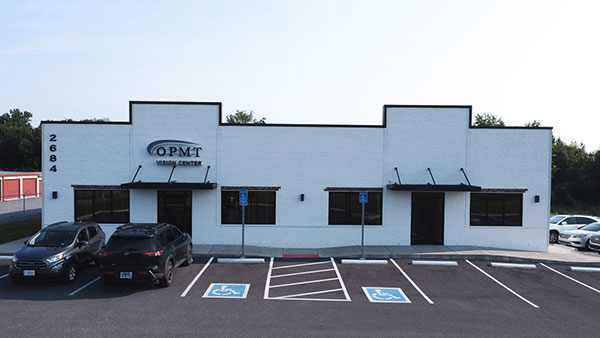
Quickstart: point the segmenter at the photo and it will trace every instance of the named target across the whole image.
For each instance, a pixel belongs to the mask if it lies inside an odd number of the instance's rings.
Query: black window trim
[[[524,197],[523,199],[525,189],[522,191],[518,191],[515,189],[509,192],[509,189],[504,189],[503,192],[499,192],[503,189],[495,189],[492,193],[492,188],[487,191],[483,192],[471,193],[469,197],[469,227],[491,227],[495,228],[502,227],[508,227],[512,228],[517,227],[523,227],[523,215],[524,207],[523,208]],[[472,196],[475,195],[503,195],[503,215],[502,213],[503,221],[506,216],[504,195],[517,195],[521,196],[520,213],[520,217],[521,221],[520,224],[503,224],[499,225],[489,224],[471,224],[471,216],[472,212],[471,208]],[[486,197],[485,202],[486,217],[487,219],[488,207],[488,200]]]
[[[384,227],[384,216],[383,188],[375,187],[327,187],[323,190],[327,192],[327,226],[332,227],[352,227],[354,228],[361,225],[360,223],[356,224],[331,224],[330,203],[331,193],[358,193],[364,191],[371,193],[381,193],[380,210],[380,218],[381,220],[380,224],[368,224],[367,225],[365,221],[365,227]]]
[[[129,192],[129,190],[120,188],[110,189],[115,186],[85,186],[79,185],[77,186],[73,185],[73,187],[78,187],[73,189],[73,201],[74,221],[77,222],[77,191],[92,191],[92,208],[95,212],[95,191],[111,191],[111,222],[98,222],[92,218],[91,221],[103,224],[120,224],[129,223],[131,218],[131,197],[128,193],[128,198],[129,202],[127,218],[124,222],[112,220],[112,216],[113,210],[112,211],[113,201],[113,196],[112,192],[117,191],[125,191]],[[95,213],[91,214],[94,215]]]
[[[245,223],[245,226],[265,226],[270,227],[277,226],[277,191],[281,188],[277,186],[270,187],[272,186],[222,186],[221,191],[221,195],[219,200],[220,206],[220,226],[241,226],[242,223],[223,223],[223,192],[234,192],[247,189],[248,193],[253,192],[272,192],[275,194],[274,201],[274,223]]]

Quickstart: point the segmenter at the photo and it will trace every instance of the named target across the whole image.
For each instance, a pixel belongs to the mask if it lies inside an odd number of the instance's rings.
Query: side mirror
[[[564,225],[568,223],[566,221],[562,221],[558,224],[560,225]]]
[[[78,244],[78,245],[80,248],[85,246],[89,246],[89,242],[87,241],[80,241]]]
[[[25,240],[24,243],[26,246],[29,240]]]

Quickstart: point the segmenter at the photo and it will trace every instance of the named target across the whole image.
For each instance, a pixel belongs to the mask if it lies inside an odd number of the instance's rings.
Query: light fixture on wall
[[[540,197],[539,195],[535,195],[534,197],[534,201],[535,203],[539,203],[540,201]]]
[[[52,199],[57,199],[58,193],[57,191],[52,191]]]
[[[300,201],[304,201],[304,194],[300,194]]]

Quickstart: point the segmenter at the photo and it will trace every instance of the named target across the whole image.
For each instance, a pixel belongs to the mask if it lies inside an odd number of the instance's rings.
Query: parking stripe
[[[278,278],[292,276],[308,274],[320,273],[321,272],[333,271],[336,269],[332,268],[330,269],[326,269],[309,271],[293,273],[271,276],[271,278]]]
[[[72,296],[76,294],[90,285],[98,281],[102,277],[98,277],[93,280],[87,283],[81,287],[74,291],[68,294],[68,296]]]
[[[205,271],[211,263],[213,261],[214,257],[211,257],[208,261],[204,266],[202,270],[197,274],[190,284],[189,284],[181,295],[180,297],[185,297],[190,290],[200,277]]]
[[[599,290],[588,285],[575,279],[556,270],[542,263],[540,263],[540,265],[558,274],[575,282],[589,289],[598,293],[600,293],[600,290]]]
[[[351,301],[351,299],[349,295],[345,285],[338,269],[335,261],[332,256],[330,259],[332,263],[341,286],[342,286],[343,291],[347,301]]]
[[[333,281],[338,279],[336,276],[335,278],[331,278],[318,280],[306,281],[292,283],[275,285],[273,286],[268,286],[271,288],[275,288],[291,286],[316,283],[322,282]]]
[[[413,286],[422,296],[429,304],[434,304],[434,302],[420,289],[417,285],[404,271],[393,259],[390,259],[390,260],[404,276]]]
[[[469,261],[470,260],[465,260],[465,261],[476,269],[495,282],[522,300],[535,308],[539,308],[540,307],[525,298],[514,291],[496,279],[474,264]]]
[[[344,291],[344,289],[342,288],[336,288],[338,289],[333,289],[320,291],[310,292],[297,294],[281,296],[277,297],[273,297],[270,299],[284,299],[298,297],[312,295],[327,293],[342,291]]]
[[[0,276],[0,279],[2,279],[8,276],[10,274],[7,274]]]
[[[271,275],[273,267],[274,259],[275,258],[271,257],[266,281],[264,295],[264,299],[269,299],[269,295],[270,283]]]
[[[275,267],[272,268],[273,270],[280,269],[290,268],[306,266],[322,264],[327,264],[331,262],[329,261],[322,261],[322,262],[304,263],[303,264],[287,265]]]

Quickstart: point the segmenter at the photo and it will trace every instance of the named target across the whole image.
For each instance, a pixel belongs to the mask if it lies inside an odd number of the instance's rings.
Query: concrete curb
[[[499,268],[507,268],[526,269],[537,269],[536,265],[534,264],[523,264],[507,263],[491,262],[488,266]]]
[[[263,258],[218,258],[216,263],[240,263],[249,264],[247,263],[254,264],[260,264],[265,263],[265,259]]]
[[[366,265],[370,264],[377,265],[383,265],[388,264],[388,260],[383,260],[363,259],[342,259],[341,262],[343,264],[353,264]]]

